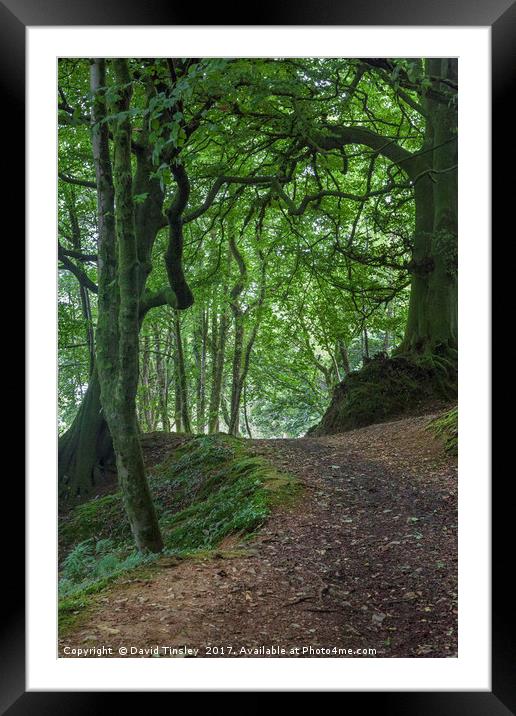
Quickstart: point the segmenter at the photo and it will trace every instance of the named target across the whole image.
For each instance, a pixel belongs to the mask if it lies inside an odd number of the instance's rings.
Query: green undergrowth
[[[203,558],[215,552],[223,539],[230,535],[238,535],[243,542],[265,521],[274,505],[287,503],[297,495],[298,486],[293,478],[277,471],[261,458],[251,455],[245,440],[219,434],[211,436],[198,436],[172,452],[166,460],[150,470],[149,481],[165,544],[165,553],[182,558]],[[151,563],[160,557],[153,555],[143,555],[134,551],[120,492],[76,506],[60,529],[60,548],[64,555],[60,567],[60,625],[67,624],[77,611],[83,609],[89,597],[123,574]]]
[[[158,501],[167,503],[170,507],[162,514],[161,523],[167,550],[175,554],[198,549],[214,549],[226,535],[237,533],[249,534],[262,524],[268,516],[273,505],[291,499],[296,492],[296,484],[293,478],[278,472],[260,457],[250,456],[244,440],[218,435],[197,438],[182,448],[158,468],[157,482],[164,486],[164,497],[158,488]]]
[[[449,454],[454,455],[458,455],[458,408],[457,406],[439,416],[429,423],[428,428],[439,438],[443,441],[445,450]]]
[[[380,354],[365,364],[361,370],[352,373],[336,388],[330,405],[320,423],[310,431],[311,434],[320,435],[342,432],[385,421],[405,414],[416,413],[439,401],[448,402],[456,396],[457,386],[456,362],[453,358],[432,354],[417,355],[405,354],[390,357]]]

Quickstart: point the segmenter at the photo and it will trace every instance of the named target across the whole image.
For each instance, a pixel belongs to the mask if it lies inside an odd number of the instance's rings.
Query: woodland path
[[[334,436],[288,440],[253,440],[253,449],[277,467],[298,477],[305,490],[293,507],[277,509],[251,542],[244,543],[245,555],[231,556],[239,540],[227,540],[220,548],[220,556],[202,561],[161,559],[142,579],[128,579],[97,596],[93,609],[60,644],[61,656],[63,647],[112,646],[117,657],[119,646],[147,648],[187,646],[199,650],[196,656],[279,656],[275,654],[242,653],[241,648],[284,647],[341,648],[355,653],[311,653],[304,656],[369,656],[355,650],[376,648],[376,657],[452,657],[457,655],[457,472],[456,459],[446,456],[440,444],[425,428],[431,415],[380,424]],[[206,646],[225,647],[224,653],[208,653]]]

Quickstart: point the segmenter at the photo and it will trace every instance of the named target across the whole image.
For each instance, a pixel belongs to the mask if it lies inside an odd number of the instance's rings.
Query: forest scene
[[[58,65],[58,357],[59,657],[457,657],[458,254],[457,187],[458,62],[451,58],[60,58]]]

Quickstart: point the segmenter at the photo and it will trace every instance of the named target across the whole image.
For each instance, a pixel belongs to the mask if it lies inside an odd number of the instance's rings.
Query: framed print
[[[500,127],[512,79],[515,11],[509,1],[494,3],[334,7],[328,3],[260,10],[250,23],[229,22],[208,10],[203,25],[191,24],[192,14],[151,2],[141,8],[112,1],[96,7],[7,1],[0,4],[7,160],[4,196],[22,212],[22,181],[26,186],[27,353],[26,612],[21,577],[8,579],[13,596],[2,632],[3,709],[8,714],[98,711],[98,691],[339,691],[394,714],[515,714],[513,613],[508,585],[510,505],[491,477],[490,305],[491,223],[510,203],[501,165],[513,147]],[[23,562],[12,544],[6,554],[9,576]],[[16,483],[8,507],[24,503]],[[26,146],[24,181],[20,147]]]

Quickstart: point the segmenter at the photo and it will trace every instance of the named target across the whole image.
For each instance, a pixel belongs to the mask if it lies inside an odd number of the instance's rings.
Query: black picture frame
[[[512,165],[509,154],[515,148],[507,136],[506,114],[513,88],[516,51],[516,2],[512,0],[434,0],[427,2],[412,0],[363,0],[354,4],[332,0],[285,1],[281,3],[260,2],[248,18],[238,17],[217,4],[202,6],[203,25],[289,25],[490,26],[492,35],[492,116],[493,236],[505,232],[513,232],[508,212],[514,203],[514,190],[503,170]],[[13,154],[2,173],[4,208],[8,204],[8,214],[16,218],[17,246],[21,245],[21,218],[25,212],[22,188],[24,184],[24,146],[25,30],[27,26],[118,25],[195,25],[199,17],[199,7],[188,6],[178,7],[163,0],[149,0],[139,3],[122,0],[105,0],[95,4],[72,0],[3,0],[0,4],[0,73],[4,148]],[[382,713],[416,716],[505,716],[516,712],[516,660],[513,594],[508,577],[512,571],[510,554],[513,502],[507,499],[505,480],[511,480],[510,467],[493,486],[492,691],[404,692],[347,692],[343,695],[346,708],[359,696],[359,708],[370,707]],[[120,708],[120,694],[85,692],[25,692],[25,625],[23,552],[19,537],[9,542],[3,551],[4,595],[9,598],[1,614],[0,647],[0,712],[11,716],[57,714],[92,714]],[[23,485],[17,472],[9,475],[9,503],[23,513]],[[131,693],[134,708],[144,697]],[[19,248],[14,259],[20,265]]]

